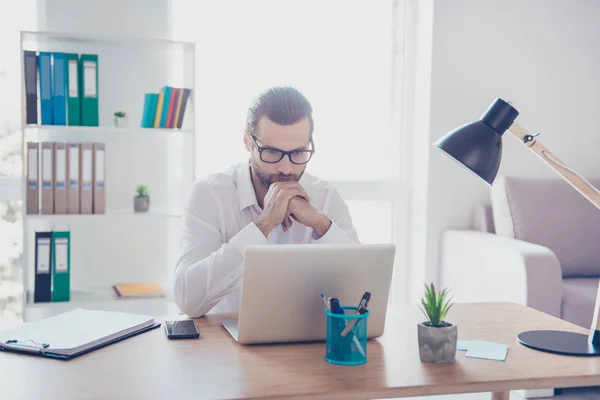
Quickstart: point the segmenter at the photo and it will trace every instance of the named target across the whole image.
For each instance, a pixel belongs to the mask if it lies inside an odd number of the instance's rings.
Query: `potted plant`
[[[137,187],[136,194],[134,198],[134,212],[147,212],[149,209],[150,198],[148,192],[148,187],[145,185],[141,185]]]
[[[114,113],[114,122],[116,127],[126,127],[128,122],[128,119],[125,111],[118,111]]]
[[[418,331],[419,353],[421,361],[435,363],[450,363],[455,361],[457,346],[457,326],[443,320],[452,306],[451,299],[448,299],[448,288],[437,293],[433,283],[429,286],[425,285],[425,291],[424,296],[420,298],[420,308],[425,315],[427,320],[418,325]]]

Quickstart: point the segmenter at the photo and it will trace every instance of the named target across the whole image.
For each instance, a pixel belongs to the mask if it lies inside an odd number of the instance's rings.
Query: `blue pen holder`
[[[330,363],[342,365],[359,365],[367,362],[367,319],[369,315],[369,310],[362,314],[356,314],[357,307],[351,306],[342,306],[343,314],[338,314],[332,313],[328,310],[324,310],[327,317],[326,352],[325,360]]]

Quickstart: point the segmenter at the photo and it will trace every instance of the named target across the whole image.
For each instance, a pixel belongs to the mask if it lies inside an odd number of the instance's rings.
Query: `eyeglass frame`
[[[269,147],[263,147],[258,144],[254,136],[248,133],[247,133],[256,147],[259,152],[259,156],[261,161],[269,164],[275,164],[280,162],[287,155],[291,163],[295,165],[304,165],[308,163],[312,158],[315,152],[315,148],[312,136],[308,142],[312,149],[303,149],[301,150],[297,149],[289,151],[285,151],[280,149]],[[275,162],[265,161],[262,157],[262,152],[265,150],[277,151],[282,154],[281,158]],[[302,163],[297,163],[293,161],[291,157],[292,153],[299,152],[310,152],[310,157],[306,162]]]

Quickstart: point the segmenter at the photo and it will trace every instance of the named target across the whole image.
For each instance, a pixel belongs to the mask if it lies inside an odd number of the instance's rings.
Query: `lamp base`
[[[585,356],[600,356],[600,345],[595,345],[589,342],[589,337],[587,335],[564,331],[542,330],[530,331],[521,333],[517,336],[517,340],[522,344],[528,347],[538,350],[562,355]]]

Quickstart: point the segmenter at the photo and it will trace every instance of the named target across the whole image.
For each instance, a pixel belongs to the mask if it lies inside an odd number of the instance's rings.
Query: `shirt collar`
[[[238,179],[237,189],[239,201],[239,210],[241,211],[248,207],[254,205],[258,205],[257,199],[251,179],[250,172],[250,167],[249,163],[241,163],[237,173]]]

